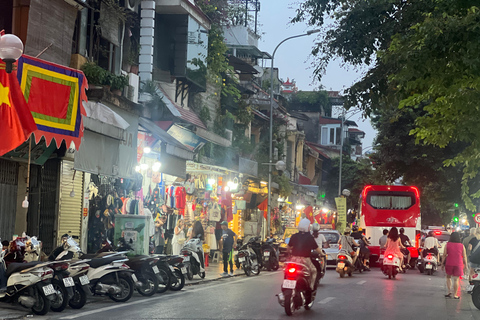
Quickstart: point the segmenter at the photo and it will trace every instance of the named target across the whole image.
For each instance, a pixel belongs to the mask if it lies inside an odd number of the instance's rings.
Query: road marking
[[[103,312],[111,310],[138,304],[143,303],[150,303],[154,301],[176,296],[176,295],[205,290],[218,287],[223,286],[237,282],[244,282],[250,280],[256,279],[256,277],[248,277],[232,281],[227,281],[212,285],[207,285],[203,287],[199,287],[183,291],[179,291],[174,293],[170,293],[166,296],[162,295],[155,297],[151,297],[147,299],[143,299],[125,303],[112,305],[112,306],[105,307],[98,309],[87,311],[64,317],[60,318],[61,320],[66,319],[64,320],[75,319],[81,317]],[[272,272],[267,274],[263,273],[262,276],[270,276],[278,273],[276,272]]]
[[[361,285],[365,283],[367,282],[364,280],[362,281],[360,281],[356,284]]]
[[[318,302],[320,304],[325,304],[335,299],[335,297],[328,297]]]

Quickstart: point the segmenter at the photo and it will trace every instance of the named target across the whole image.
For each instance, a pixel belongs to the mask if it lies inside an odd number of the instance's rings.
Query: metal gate
[[[0,160],[0,238],[8,240],[11,240],[15,231],[16,209],[18,182],[18,163],[1,159]]]
[[[39,219],[39,231],[38,235],[43,244],[43,251],[48,255],[56,246],[56,222],[58,203],[59,170],[60,161],[55,159],[49,159],[44,165],[41,172],[40,204],[39,206],[40,210]]]

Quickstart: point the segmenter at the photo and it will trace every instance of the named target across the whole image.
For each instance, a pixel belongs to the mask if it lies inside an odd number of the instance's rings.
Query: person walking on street
[[[476,268],[480,268],[480,228],[476,228],[475,231],[474,236],[469,242],[468,246],[467,251],[470,251],[469,259],[470,265],[470,275],[469,280],[471,280],[471,278],[474,274]]]
[[[177,222],[176,226],[174,229],[174,235],[172,239],[172,255],[179,255],[182,247],[183,247],[186,237],[185,239],[184,224],[184,220],[180,218]]]
[[[476,229],[477,228],[470,228],[469,235],[463,239],[463,244],[466,250],[467,257],[469,257],[471,252],[471,251],[469,248],[469,243],[474,237],[475,239]]]
[[[452,292],[455,299],[460,299],[457,295],[459,287],[459,280],[462,275],[467,272],[467,259],[466,252],[465,248],[461,242],[460,235],[458,232],[453,232],[450,237],[449,241],[446,246],[443,256],[442,261],[442,269],[445,269],[446,275],[446,280],[448,293],[444,296],[448,298],[452,297]],[[453,278],[453,292],[452,290],[452,276]]]
[[[166,220],[166,216],[159,216],[155,221],[155,233],[154,237],[155,241],[155,254],[163,254],[164,252],[165,240],[164,235],[164,231],[163,226]]]
[[[237,236],[232,230],[228,229],[228,222],[226,221],[221,222],[222,234],[221,240],[223,245],[222,253],[223,257],[224,271],[221,275],[225,277],[229,275],[228,272],[228,263],[230,266],[230,276],[233,276],[233,248],[236,248]]]

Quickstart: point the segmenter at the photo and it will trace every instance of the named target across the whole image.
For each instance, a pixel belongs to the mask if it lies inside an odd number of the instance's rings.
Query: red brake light
[[[478,277],[478,274],[474,274],[472,277],[472,279],[474,279]]]
[[[288,273],[295,273],[296,269],[293,267],[288,269]]]
[[[346,260],[346,256],[342,255],[341,255],[337,257],[339,258],[337,259]]]
[[[387,255],[388,260],[389,259],[393,259],[393,255],[392,254],[388,254],[390,255]]]
[[[122,263],[122,268],[126,268],[129,269],[129,266],[124,263],[123,265]]]
[[[434,231],[435,235],[440,235],[443,233],[440,231],[435,231],[435,233]]]
[[[60,265],[55,265],[54,269],[57,271],[60,271],[67,270],[69,266],[68,264],[58,264]]]
[[[85,270],[89,269],[90,266],[88,264],[87,266],[83,266],[81,269],[81,270]]]

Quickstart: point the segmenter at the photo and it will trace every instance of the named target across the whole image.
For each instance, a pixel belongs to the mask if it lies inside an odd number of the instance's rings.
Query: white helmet
[[[312,231],[318,231],[320,230],[320,226],[316,221],[314,224],[313,222],[312,228],[311,226]]]
[[[299,232],[308,232],[309,230],[310,224],[310,220],[305,218],[299,221],[298,228]]]

